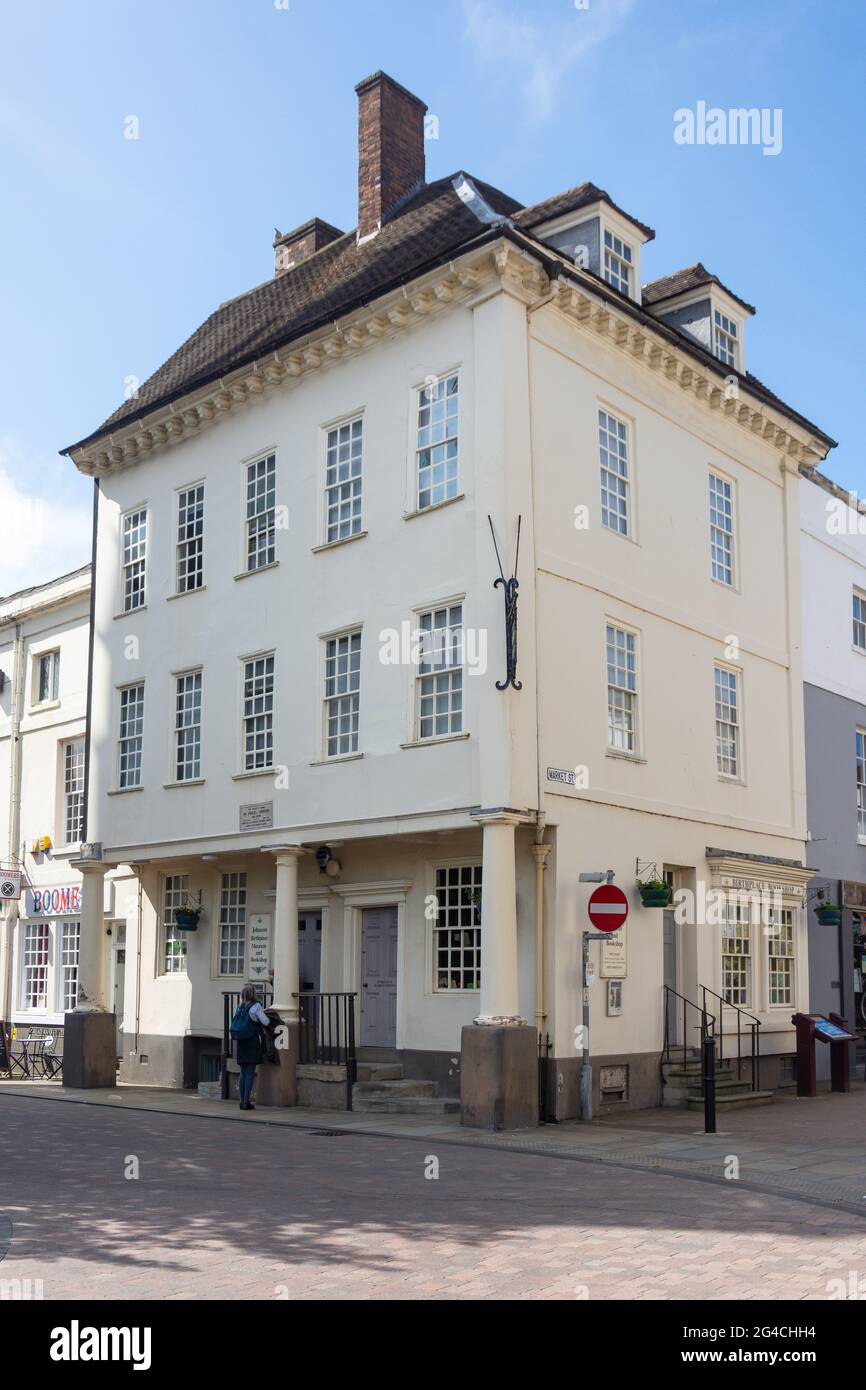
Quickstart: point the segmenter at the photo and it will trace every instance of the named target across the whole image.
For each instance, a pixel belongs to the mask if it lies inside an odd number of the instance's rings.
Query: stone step
[[[460,1113],[460,1099],[423,1096],[411,1097],[390,1096],[382,1091],[378,1095],[369,1095],[358,1097],[353,1094],[353,1110],[364,1113],[405,1114],[413,1114],[421,1116],[430,1116]]]
[[[428,1080],[394,1079],[355,1083],[353,1090],[353,1104],[355,1097],[392,1097],[397,1098],[436,1097],[436,1083]]]
[[[403,1064],[395,1063],[357,1062],[357,1082],[362,1084],[403,1079]]]
[[[776,1093],[768,1091],[753,1091],[748,1090],[741,1092],[731,1092],[727,1094],[716,1094],[716,1109],[731,1110],[748,1106],[770,1104],[774,1103]],[[687,1102],[688,1108],[702,1110],[704,1106],[703,1097],[690,1095]]]

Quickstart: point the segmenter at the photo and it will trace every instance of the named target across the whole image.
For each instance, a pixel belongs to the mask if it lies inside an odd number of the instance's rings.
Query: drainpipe
[[[20,622],[15,625],[13,678],[10,719],[10,796],[9,807],[8,864],[23,867],[23,859],[19,857],[20,822],[21,818],[21,724],[25,675],[25,645],[23,626]],[[19,902],[10,903],[4,926],[2,973],[2,998],[0,1002],[0,1017],[8,1022],[11,1016],[13,945],[14,932],[20,917]]]
[[[536,955],[536,1004],[535,1015],[537,1032],[541,1038],[546,1018],[544,987],[544,871],[551,846],[543,843],[546,818],[545,812],[537,812],[535,839],[531,847],[535,863],[535,933]]]

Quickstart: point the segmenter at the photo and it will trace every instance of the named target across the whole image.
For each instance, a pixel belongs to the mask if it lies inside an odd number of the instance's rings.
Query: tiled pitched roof
[[[655,238],[655,231],[627,213],[615,203],[603,189],[590,182],[586,182],[562,193],[531,206],[526,207],[516,214],[514,220],[517,226],[528,229],[553,219],[595,204],[602,201],[641,230],[648,240]]]
[[[290,271],[220,306],[140,388],[136,397],[122,404],[84,443],[95,438],[255,359],[372,299],[474,240],[486,230],[458,196],[452,185],[454,175],[423,187],[374,238],[358,245],[354,231],[341,236]],[[478,179],[473,182],[495,212],[507,217],[519,209],[521,204]]]
[[[715,284],[751,314],[756,312],[755,308],[735,294],[716,276],[709,272],[703,264],[699,262],[693,265],[649,283],[641,288],[642,304],[650,306],[704,285]]]

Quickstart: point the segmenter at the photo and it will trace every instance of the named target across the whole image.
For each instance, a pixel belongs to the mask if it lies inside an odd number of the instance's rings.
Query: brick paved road
[[[280,1296],[301,1299],[555,1298],[706,1299],[827,1298],[827,1281],[859,1273],[866,1293],[866,1221],[850,1214],[688,1179],[625,1171],[564,1159],[352,1134],[329,1138],[297,1130],[23,1099],[0,1094],[0,1212],[13,1220],[13,1239],[0,1278],[43,1278],[45,1298],[266,1298]],[[124,1179],[124,1163],[132,1155],[141,1164],[138,1182]],[[439,1180],[424,1179],[426,1155],[439,1158]]]

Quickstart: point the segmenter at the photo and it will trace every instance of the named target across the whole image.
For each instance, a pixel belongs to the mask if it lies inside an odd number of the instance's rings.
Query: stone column
[[[480,813],[475,819],[483,826],[480,1012],[474,1023],[462,1030],[461,1095],[461,1122],[467,1126],[496,1130],[524,1128],[538,1124],[538,1080],[536,1032],[518,1012],[517,917],[515,870],[515,827],[526,818],[514,811],[498,810]]]
[[[274,856],[276,863],[276,888],[274,912],[273,955],[273,1007],[280,1017],[283,1027],[278,1037],[279,1066],[266,1062],[259,1067],[255,1103],[265,1106],[287,1106],[297,1104],[297,1080],[299,1017],[298,892],[298,862],[307,851],[298,846],[281,846],[263,851]]]
[[[64,1028],[63,1085],[73,1088],[92,1088],[113,1087],[116,1082],[116,1016],[106,1011],[106,965],[104,903],[104,879],[108,866],[101,860],[101,847],[93,846],[98,852],[96,857],[71,861],[82,876],[78,973],[78,1000],[74,1010],[65,1015]]]

